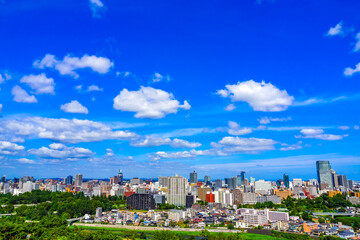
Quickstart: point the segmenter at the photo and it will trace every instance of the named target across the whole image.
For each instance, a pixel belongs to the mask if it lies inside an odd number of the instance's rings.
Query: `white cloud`
[[[153,78],[152,76],[152,80],[155,84],[155,82],[159,82],[163,80],[165,80],[170,81],[171,79],[169,75],[165,76],[164,76],[159,73],[154,73]]]
[[[355,125],[354,128],[354,130],[359,130],[360,128],[358,125]]]
[[[123,89],[120,94],[115,97],[113,107],[118,110],[133,112],[136,112],[135,117],[138,118],[148,118],[157,119],[165,117],[165,115],[172,113],[177,113],[177,110],[180,108],[187,110],[191,107],[186,100],[182,106],[174,97],[173,94],[159,89],[155,89],[151,87],[142,87],[137,91],[128,91],[127,89]]]
[[[194,142],[190,142],[182,139],[178,139],[176,138],[172,140],[169,138],[163,138],[151,136],[148,136],[143,139],[138,140],[130,143],[131,146],[140,147],[152,147],[156,146],[169,145],[174,148],[194,148],[199,147],[202,145],[200,143]]]
[[[52,78],[47,78],[45,74],[43,72],[42,74],[36,75],[32,75],[23,76],[20,81],[20,82],[25,83],[29,86],[34,90],[35,90],[35,94],[55,94],[54,91],[54,85],[55,87],[54,79]]]
[[[248,80],[250,81],[239,82],[233,85],[226,85],[226,89],[218,90],[217,93],[218,94],[225,98],[228,97],[234,102],[242,101],[243,102],[247,102],[255,111],[272,112],[284,111],[293,103],[294,97],[288,95],[287,90],[280,90],[270,83],[266,83],[263,81],[258,83],[252,80]]]
[[[100,12],[104,10],[105,8],[105,6],[101,0],[89,0],[90,8],[92,12],[92,16],[95,18],[100,18],[101,16]]]
[[[303,129],[299,132],[303,135],[298,135],[294,137],[299,138],[310,138],[326,140],[337,140],[344,139],[342,138],[348,135],[340,135],[326,134],[325,135],[324,130],[320,129],[306,128],[308,129]]]
[[[77,113],[88,114],[88,109],[82,105],[77,101],[75,100],[73,100],[69,103],[67,103],[60,106],[62,107],[60,107],[62,111],[70,113]]]
[[[302,101],[295,101],[293,104],[293,106],[304,106],[316,104],[328,103],[335,102],[341,100],[347,99],[347,97],[343,96],[338,96],[340,97],[335,97],[326,99],[320,98],[314,97],[316,98],[310,98],[306,100]]]
[[[117,73],[116,71],[116,76],[121,77],[127,77],[131,75],[132,73],[128,71],[122,72],[118,71]]]
[[[338,128],[342,130],[348,130],[351,128],[348,126],[339,126]]]
[[[228,130],[228,134],[233,135],[244,135],[248,134],[252,132],[251,128],[241,128],[240,125],[235,122],[231,121],[229,121],[228,124],[229,128]]]
[[[87,89],[88,93],[90,91],[103,91],[103,89],[98,87],[97,85],[92,85],[88,87]]]
[[[12,90],[12,95],[14,96],[13,100],[16,102],[25,103],[36,103],[37,101],[37,100],[34,95],[29,95],[26,91],[19,86],[14,86]]]
[[[150,156],[152,160],[169,159],[175,159],[192,158],[196,158],[196,156],[205,155],[213,155],[213,153],[211,151],[207,150],[195,150],[193,149],[189,151],[175,152],[168,153],[163,151],[159,151],[154,154],[155,155]]]
[[[16,160],[19,161],[17,162],[28,164],[34,164],[37,163],[33,160],[32,160],[25,158],[21,158]]]
[[[26,148],[25,147],[8,141],[0,141],[0,154],[3,155],[15,155],[20,154],[18,153],[22,151]]]
[[[0,114],[2,111],[3,105],[1,103],[0,106]]]
[[[115,155],[113,150],[109,148],[107,148],[106,151],[106,155],[105,156],[109,157],[113,157]]]
[[[274,145],[279,142],[277,142],[271,139],[255,138],[251,138],[231,137],[225,137],[217,143],[212,143],[213,148],[218,150],[225,154],[233,153],[246,152],[256,152],[268,150],[273,150],[275,149]]]
[[[60,159],[73,160],[77,160],[83,158],[88,158],[92,157],[95,153],[90,150],[85,148],[75,147],[67,147],[66,145],[58,143],[54,143],[49,145],[49,148],[45,147],[42,147],[38,149],[32,149],[28,150],[28,154],[34,155],[40,158],[51,158]]]
[[[303,148],[302,145],[302,141],[299,141],[298,143],[290,145],[284,144],[284,147],[280,148],[281,151],[285,151],[298,150]]]
[[[330,28],[327,33],[327,36],[331,36],[340,35],[343,33],[342,26],[342,22],[340,22],[334,27],[330,27]]]
[[[349,76],[351,76],[355,73],[360,72],[360,62],[357,64],[356,64],[355,68],[353,68],[347,67],[344,72],[344,75]]]
[[[291,117],[281,118],[264,117],[260,119],[258,119],[258,120],[260,124],[269,124],[271,122],[285,122],[293,119]]]
[[[236,109],[236,106],[234,104],[230,104],[226,106],[225,109],[227,111],[234,111],[232,110]]]
[[[9,73],[5,73],[1,74],[0,72],[0,84],[7,80],[10,80],[12,78],[11,75],[7,74]]]
[[[35,139],[33,138],[48,139],[54,141],[66,143],[95,142],[111,139],[122,140],[130,140],[138,137],[138,135],[132,132],[126,131],[115,131],[109,126],[102,123],[88,120],[70,119],[66,119],[62,118],[58,119],[54,118],[30,117],[29,118],[13,119],[0,119],[0,136],[4,137],[8,136],[20,138],[26,138]]]
[[[357,33],[355,37],[356,41],[354,49],[355,52],[360,50],[360,32],[358,33]]]
[[[47,54],[42,60],[38,60],[34,61],[33,66],[37,68],[43,69],[47,67],[56,69],[62,75],[69,75],[75,78],[77,78],[80,76],[74,71],[78,69],[90,68],[94,71],[103,74],[109,72],[110,68],[114,66],[114,63],[110,61],[110,59],[103,57],[98,57],[94,55],[89,56],[85,54],[80,58],[76,57],[72,57],[69,55],[65,56],[61,61],[56,59],[55,55]]]

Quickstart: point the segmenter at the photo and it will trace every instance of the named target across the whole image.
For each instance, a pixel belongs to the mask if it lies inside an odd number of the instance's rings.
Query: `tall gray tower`
[[[329,185],[330,188],[333,188],[333,184],[331,171],[331,167],[329,161],[317,161],[316,163],[317,171],[317,175],[319,184],[325,183]]]

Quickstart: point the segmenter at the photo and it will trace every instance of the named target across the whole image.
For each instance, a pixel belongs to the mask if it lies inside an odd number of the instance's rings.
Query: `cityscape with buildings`
[[[357,216],[360,212],[360,182],[352,180],[332,169],[329,161],[317,161],[314,170],[317,174],[317,179],[290,178],[286,173],[282,178],[275,181],[270,181],[248,177],[245,171],[241,171],[238,175],[223,179],[213,179],[208,175],[199,178],[199,173],[195,171],[189,173],[189,177],[179,176],[161,176],[151,179],[144,179],[136,177],[125,180],[122,170],[108,180],[85,179],[83,174],[71,175],[63,179],[35,179],[29,175],[21,178],[7,179],[3,175],[0,185],[2,194],[18,195],[36,190],[56,192],[82,193],[90,198],[100,196],[106,197],[117,196],[127,200],[123,207],[107,210],[97,207],[94,216],[89,213],[75,219],[70,219],[70,223],[81,224],[107,224],[140,227],[153,226],[172,229],[186,222],[184,229],[204,229],[211,226],[215,228],[224,229],[231,225],[231,229],[251,229],[255,227],[286,232],[307,234],[311,236],[327,235],[350,239],[357,239],[357,229],[341,223],[335,223],[324,216],[332,218],[339,216]],[[281,204],[290,199],[315,199],[321,195],[325,195],[331,198],[340,195],[351,204],[347,207],[340,207],[330,212],[308,212],[312,216],[304,219],[303,215],[296,214]]]

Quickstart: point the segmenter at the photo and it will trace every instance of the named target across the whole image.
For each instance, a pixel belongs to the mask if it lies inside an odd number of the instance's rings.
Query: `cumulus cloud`
[[[63,144],[58,143],[54,143],[49,145],[49,147],[42,147],[38,149],[32,149],[28,150],[28,154],[34,155],[40,158],[46,158],[44,159],[50,158],[55,159],[76,160],[84,158],[88,158],[92,157],[95,153],[90,150],[85,148],[75,147],[69,147]]]
[[[137,91],[128,91],[127,89],[123,89],[120,94],[115,97],[113,107],[118,110],[133,112],[136,112],[135,117],[138,118],[148,118],[157,119],[162,118],[171,113],[177,113],[178,109],[181,108],[186,110],[190,110],[191,105],[185,100],[182,106],[179,101],[174,98],[173,94],[159,89],[155,89],[151,87],[142,87]]]
[[[354,51],[356,52],[360,50],[360,32],[358,33],[357,33],[355,37],[356,43],[355,44]]]
[[[155,72],[152,78],[152,82],[159,82],[165,80],[170,81],[171,79],[169,75],[165,76],[161,75],[161,74],[156,72],[156,74]]]
[[[15,119],[7,119],[9,120],[0,119],[0,136],[4,137],[9,136],[20,138],[26,138],[35,139],[33,138],[48,139],[54,141],[66,143],[95,142],[112,139],[121,140],[130,140],[138,137],[138,135],[132,132],[126,131],[115,131],[109,126],[102,123],[88,120],[70,119],[66,119],[62,118],[58,119],[54,118],[28,117],[29,118]]]
[[[62,111],[70,113],[77,113],[88,114],[88,109],[81,104],[78,101],[74,100],[73,100],[69,103],[67,103],[60,106],[62,107],[60,107]]]
[[[213,148],[218,150],[225,154],[233,153],[246,152],[256,152],[268,150],[274,150],[275,146],[274,145],[279,142],[277,142],[271,139],[255,138],[230,137],[225,137],[222,139],[217,143],[213,143],[211,144]]]
[[[0,84],[7,80],[10,80],[11,79],[11,75],[7,74],[9,73],[5,73],[1,74],[0,72]]]
[[[16,155],[18,154],[25,149],[25,147],[8,141],[0,141],[0,154],[3,155]]]
[[[239,124],[233,121],[229,121],[228,124],[229,128],[228,130],[228,134],[233,135],[244,135],[248,134],[252,132],[251,128],[241,128]]]
[[[302,141],[299,141],[298,143],[290,145],[286,144],[283,144],[283,147],[279,149],[282,151],[287,151],[298,150],[303,148],[302,145]]]
[[[114,63],[107,58],[103,57],[98,57],[94,55],[90,56],[86,54],[80,58],[68,55],[63,58],[63,60],[57,60],[55,56],[56,55],[46,54],[42,60],[38,60],[34,61],[33,66],[40,69],[49,68],[53,68],[57,70],[62,75],[69,75],[75,78],[77,78],[80,76],[74,71],[78,69],[89,68],[96,72],[102,74],[109,72],[110,68],[114,66]]]
[[[21,158],[16,160],[19,161],[17,162],[28,164],[34,164],[37,163],[33,160],[31,160],[27,158]]]
[[[287,90],[281,90],[276,87],[270,83],[260,82],[256,82],[252,80],[248,80],[250,81],[239,82],[233,85],[226,85],[226,89],[218,90],[216,93],[225,98],[229,97],[233,102],[240,102],[238,101],[247,102],[255,111],[272,112],[284,111],[293,103],[294,97],[288,95]]]
[[[92,85],[88,87],[87,90],[88,92],[93,91],[102,91],[104,90],[96,85]]]
[[[13,87],[12,92],[11,92],[14,97],[13,99],[15,102],[24,103],[37,103],[37,99],[33,95],[29,95],[25,90],[20,87],[20,86],[17,85]]]
[[[258,119],[258,120],[260,124],[269,124],[271,122],[285,122],[293,119],[291,117],[281,118],[264,117],[260,119]]]
[[[334,27],[330,27],[330,28],[327,33],[327,36],[331,36],[340,35],[343,33],[342,26],[342,22],[340,22]]]
[[[298,135],[294,137],[299,138],[310,138],[326,140],[337,140],[344,139],[342,138],[348,135],[341,135],[325,134],[323,129],[315,129],[309,128],[307,129],[303,129],[299,132],[303,135]]]
[[[356,73],[360,72],[360,62],[357,64],[356,64],[355,68],[347,67],[344,72],[344,75],[349,76],[351,76]]]
[[[236,109],[236,106],[234,104],[230,104],[226,106],[225,109],[227,111],[234,111],[232,110]]]
[[[163,138],[151,136],[148,136],[143,139],[140,139],[136,141],[131,142],[130,144],[131,146],[140,147],[152,147],[156,146],[169,145],[174,148],[194,148],[199,147],[202,145],[199,143],[195,142],[191,142],[181,139],[176,139],[178,138],[173,139],[167,138]]]
[[[23,76],[20,81],[20,82],[25,83],[29,86],[34,90],[35,90],[35,94],[55,94],[54,91],[54,85],[55,87],[54,79],[52,78],[47,78],[45,74],[43,72],[42,74],[36,75],[32,75]]]
[[[90,8],[92,12],[92,16],[95,18],[100,18],[101,16],[101,12],[105,10],[105,6],[101,0],[89,0],[89,2]]]

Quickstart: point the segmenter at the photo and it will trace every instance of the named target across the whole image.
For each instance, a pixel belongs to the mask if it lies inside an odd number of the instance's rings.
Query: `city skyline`
[[[341,2],[324,0],[304,4],[294,0],[223,2],[191,1],[173,4],[160,0],[151,3],[102,0],[76,2],[65,0],[59,2],[19,0],[15,1],[0,1],[0,27],[6,36],[0,40],[0,174],[11,178],[26,175],[38,178],[75,176],[80,173],[86,178],[109,178],[115,176],[121,168],[126,179],[134,177],[146,178],[179,175],[188,178],[189,172],[196,171],[198,180],[210,175],[212,181],[240,175],[242,171],[257,179],[282,179],[285,174],[291,178],[317,179],[316,161],[329,161],[340,178],[357,180],[360,173],[359,139],[360,85],[360,17],[356,10],[360,8],[360,2],[354,1]]]

